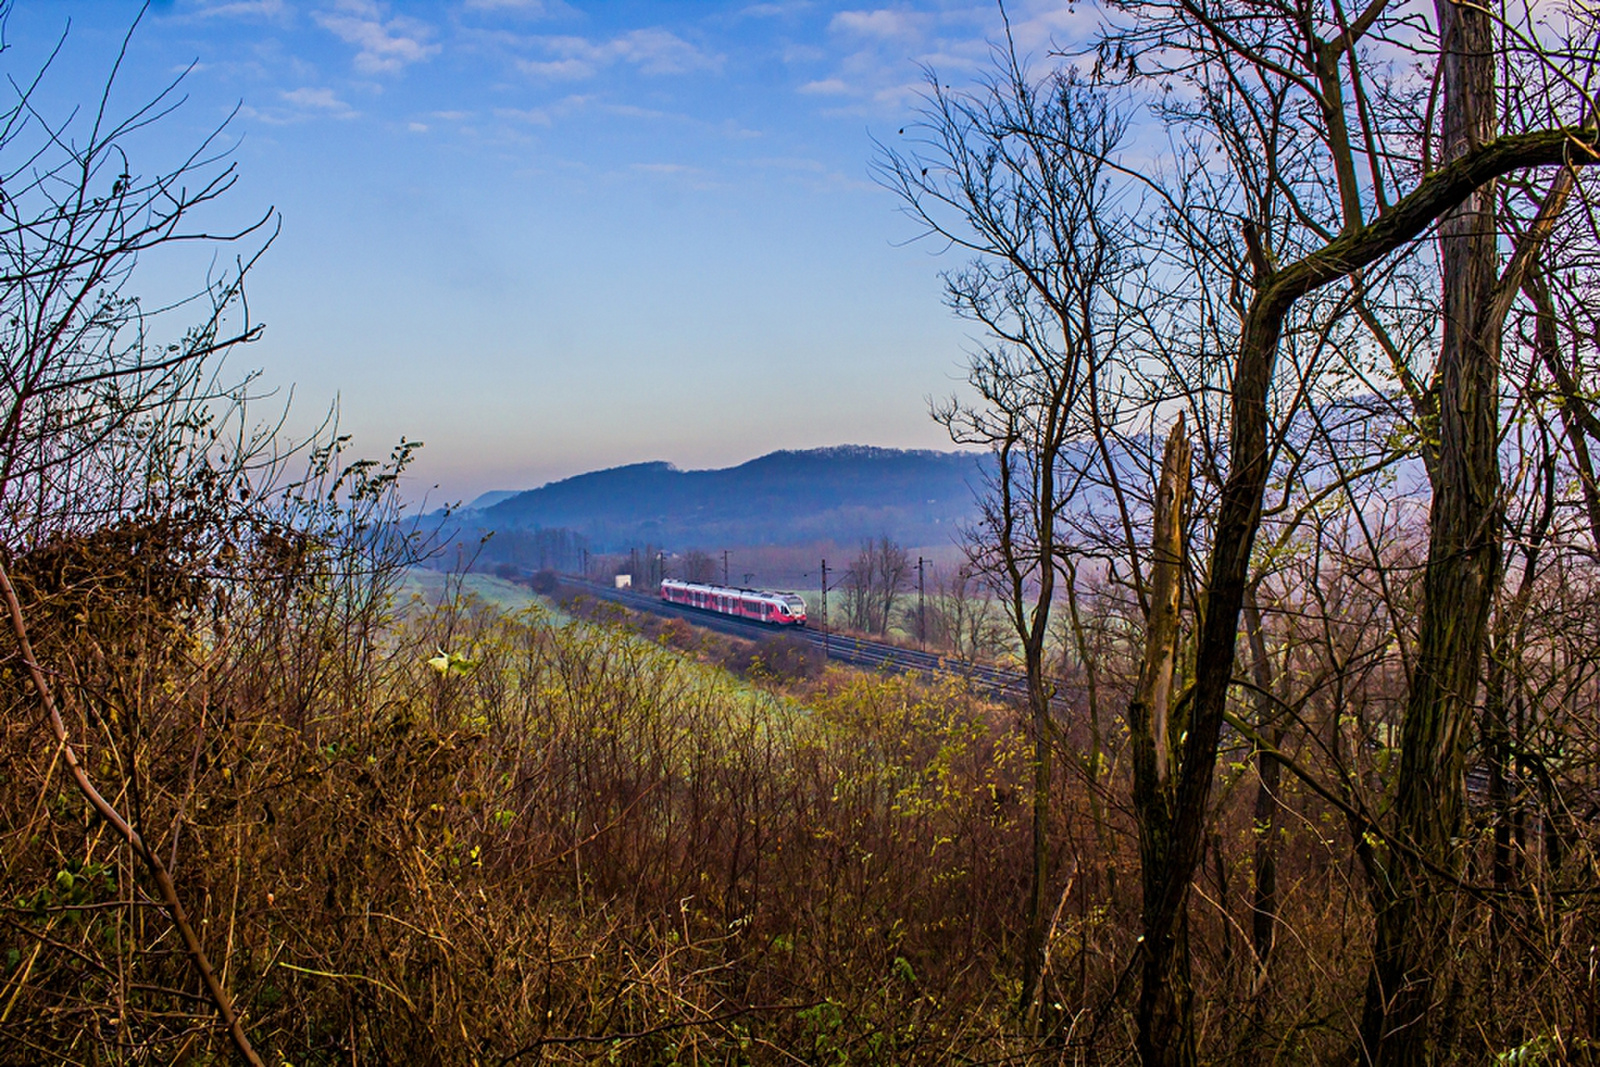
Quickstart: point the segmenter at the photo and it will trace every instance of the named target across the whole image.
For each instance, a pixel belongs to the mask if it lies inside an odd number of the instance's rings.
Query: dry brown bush
[[[140,668],[97,697],[111,658],[88,671],[77,647],[49,646],[76,674],[69,691],[84,762],[110,783],[169,864],[259,1050],[295,1062],[640,1062],[681,1059],[934,1062],[1013,1049],[1002,978],[1017,894],[1014,760],[1010,731],[956,689],[931,693],[895,680],[862,680],[806,709],[659,649],[619,626],[557,626],[537,614],[511,618],[470,602],[410,615],[363,649],[349,642],[350,617],[323,609],[338,591],[324,587],[234,601],[224,621],[170,605],[160,616],[185,632],[169,659],[129,657]],[[145,1062],[224,1052],[209,1011],[125,847],[98,824],[63,780],[27,695],[13,688],[0,786],[0,834],[4,856],[0,1049],[0,1061]],[[441,673],[427,665],[441,647],[464,658]],[[115,604],[125,591],[104,582],[95,588]]]

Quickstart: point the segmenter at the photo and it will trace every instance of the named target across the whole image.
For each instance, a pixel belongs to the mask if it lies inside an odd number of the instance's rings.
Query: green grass
[[[431,607],[438,607],[446,598],[470,594],[506,612],[514,612],[537,604],[549,608],[549,603],[526,587],[507,580],[484,574],[448,574],[422,568],[410,568],[397,591],[398,602],[405,603],[415,596],[420,597]]]

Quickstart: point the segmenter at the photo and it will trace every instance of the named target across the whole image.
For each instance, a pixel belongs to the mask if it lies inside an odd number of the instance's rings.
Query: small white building
[[[614,579],[616,589],[627,589],[631,588],[632,582],[632,574],[617,574]]]

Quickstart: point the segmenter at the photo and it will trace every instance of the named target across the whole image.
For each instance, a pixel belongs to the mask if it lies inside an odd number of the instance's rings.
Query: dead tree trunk
[[[1184,508],[1190,489],[1191,451],[1181,416],[1167,440],[1153,518],[1154,527],[1150,573],[1150,606],[1140,684],[1128,712],[1134,778],[1133,797],[1139,832],[1144,899],[1143,979],[1138,1007],[1140,1054],[1145,1063],[1194,1064],[1196,1055],[1193,1037],[1187,922],[1181,913],[1169,922],[1161,913],[1165,886],[1162,878],[1172,839],[1174,750],[1183,733],[1183,716],[1173,714],[1173,687],[1178,644],[1182,562],[1184,557]],[[1162,937],[1150,938],[1151,929],[1162,929]]]

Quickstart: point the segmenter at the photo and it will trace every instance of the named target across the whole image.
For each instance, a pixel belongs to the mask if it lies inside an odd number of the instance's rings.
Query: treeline
[[[946,276],[946,301],[981,331],[965,394],[933,408],[953,440],[995,456],[969,558],[1001,600],[1028,677],[1034,833],[1018,1010],[1070,1044],[1083,1020],[1056,1013],[1072,980],[1055,965],[1058,902],[1083,889],[1083,862],[1053,831],[1065,771],[1126,818],[1138,844],[1138,949],[1128,961],[1137,1057],[1173,1067],[1222,1058],[1387,1064],[1590,1060],[1596,1039],[1595,991],[1584,958],[1596,921],[1589,813],[1597,809],[1594,651],[1600,509],[1594,465],[1595,228],[1589,165],[1600,159],[1591,89],[1596,69],[1594,11],[1574,6],[1544,14],[1469,6],[1173,4],[1114,0],[1090,50],[1037,75],[1007,41],[981,85],[968,91],[930,77],[922,116],[880,149],[878,175],[927,234],[974,257]],[[1312,927],[1287,920],[1282,907],[1303,893],[1337,904]],[[1220,1029],[1213,1006],[1245,981],[1248,1010]],[[1298,979],[1312,968],[1323,988],[1308,997]],[[1064,653],[1075,667],[1064,687],[1056,663]],[[1091,899],[1115,894],[1109,872]]]
[[[448,518],[441,521],[440,532],[449,535],[430,555],[426,565],[448,571],[475,571],[495,574],[507,578],[527,577],[542,571],[581,573],[589,558],[590,548],[588,540],[577,532],[563,528],[512,528],[489,530],[452,528]]]

